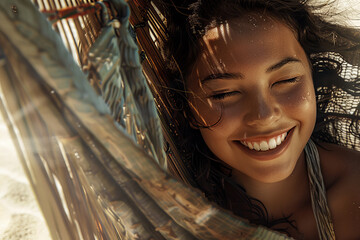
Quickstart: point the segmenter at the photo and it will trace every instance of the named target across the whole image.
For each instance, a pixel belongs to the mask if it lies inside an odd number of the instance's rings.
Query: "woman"
[[[209,1],[181,1],[171,4],[155,1],[166,17],[169,38],[164,47],[173,78],[172,87],[176,88],[174,99],[183,106],[179,111],[184,120],[177,120],[184,124],[183,135],[191,153],[187,165],[192,172],[194,181],[209,199],[241,216],[245,217],[254,223],[261,224],[285,232],[293,237],[301,239],[329,239],[335,236],[339,239],[360,239],[360,191],[358,185],[360,178],[359,111],[346,110],[347,105],[338,100],[337,94],[347,98],[358,97],[350,108],[356,109],[359,99],[359,79],[341,70],[349,65],[344,59],[357,64],[360,38],[353,30],[329,23],[313,13],[316,9],[309,7],[305,1],[240,1]]]

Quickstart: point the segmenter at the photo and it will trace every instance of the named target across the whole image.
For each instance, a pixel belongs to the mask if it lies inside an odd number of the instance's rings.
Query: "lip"
[[[259,142],[264,140],[267,141],[272,138],[280,135],[284,133],[288,132],[293,128],[295,128],[293,127],[291,128],[287,128],[287,130],[283,130],[275,132],[270,135],[264,137],[264,135],[260,136],[252,136],[254,137],[240,139],[239,141],[255,142]]]
[[[240,141],[234,141],[237,146],[244,152],[251,157],[258,160],[262,161],[266,161],[271,160],[278,157],[279,156],[287,149],[291,140],[295,127],[293,127],[293,128],[289,130],[287,135],[284,141],[278,146],[274,149],[272,149],[265,151],[260,151],[252,150],[240,143]],[[251,140],[258,140],[255,138],[251,138]],[[279,135],[278,133],[277,135],[274,135],[271,137]],[[250,139],[246,139],[247,142]],[[270,136],[269,139],[271,138]]]

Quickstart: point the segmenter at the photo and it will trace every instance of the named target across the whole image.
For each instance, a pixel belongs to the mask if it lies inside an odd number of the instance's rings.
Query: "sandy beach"
[[[0,240],[44,240],[51,239],[46,224],[38,206],[17,154],[8,131],[1,114],[0,115]]]

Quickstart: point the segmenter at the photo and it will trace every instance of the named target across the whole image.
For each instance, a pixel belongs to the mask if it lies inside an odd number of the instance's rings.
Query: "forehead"
[[[267,32],[274,28],[278,27],[277,25],[281,22],[273,17],[266,15],[258,13],[251,13],[241,17],[229,20],[225,23],[209,29],[203,37],[203,40],[213,40],[221,38],[225,36],[232,37],[230,36],[235,34],[251,36],[260,32]]]
[[[298,42],[294,31],[285,24],[279,21],[264,15],[256,14],[245,16],[241,18],[235,19],[208,30],[206,34],[200,39],[201,53],[196,62],[193,69],[192,74],[203,75],[213,72],[224,71],[233,71],[242,67],[247,70],[250,67],[259,67],[270,64],[275,61],[285,57],[292,57],[299,58],[299,55],[305,56],[302,48]]]

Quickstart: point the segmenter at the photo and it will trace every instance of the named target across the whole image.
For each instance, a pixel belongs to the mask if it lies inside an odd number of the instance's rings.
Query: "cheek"
[[[300,121],[310,134],[313,130],[316,120],[316,98],[314,88],[311,81],[311,83],[303,84],[300,86],[295,88],[289,92],[285,95],[280,97],[278,100],[281,106],[283,106],[283,110],[286,114],[292,118]]]
[[[194,97],[192,97],[189,102],[190,108],[193,115],[199,125],[204,126],[213,126],[215,125],[221,120],[223,111],[223,107],[219,104],[215,104],[210,101],[210,100],[202,98],[202,99]]]
[[[229,136],[233,131],[233,129],[229,129],[229,128],[228,124],[227,127],[223,125],[219,126],[218,125],[212,128],[202,128],[201,127],[200,132],[204,141],[213,154],[215,154],[218,158],[223,160],[228,159],[229,155],[232,151],[231,147],[229,144],[228,140]]]

